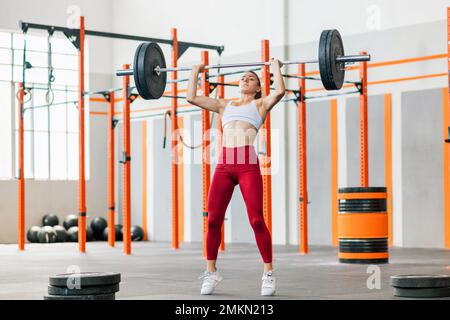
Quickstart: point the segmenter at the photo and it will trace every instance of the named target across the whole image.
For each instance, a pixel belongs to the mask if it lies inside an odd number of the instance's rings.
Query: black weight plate
[[[326,50],[327,45],[328,33],[332,30],[323,30],[320,37],[319,44],[319,53],[318,51],[319,59],[319,69],[322,83],[325,88],[327,88],[328,87],[330,82],[328,66]]]
[[[351,252],[356,253],[360,252],[361,253],[380,252],[388,252],[388,247],[384,246],[385,247],[361,247],[343,246],[339,246],[339,251],[342,252]]]
[[[388,258],[384,258],[382,259],[339,259],[339,262],[343,263],[354,264],[384,264],[389,262],[389,260]]]
[[[387,242],[375,242],[369,243],[371,242],[366,243],[362,243],[358,242],[354,243],[346,242],[339,242],[339,246],[350,247],[378,247],[385,246],[385,247],[388,245]]]
[[[437,288],[450,287],[450,275],[398,275],[396,276],[391,276],[390,281],[391,279],[391,286],[405,288]]]
[[[389,242],[385,241],[363,242],[358,241],[358,242],[339,241],[339,245],[342,246],[358,246],[362,247],[375,246],[387,246]]]
[[[86,286],[79,289],[70,289],[66,287],[48,286],[48,295],[62,295],[66,296],[71,295],[90,295],[107,294],[114,293],[119,291],[119,284],[113,284],[115,285],[92,286]]]
[[[342,244],[343,243],[339,244],[339,248],[386,248],[387,250],[388,246],[389,245],[383,244],[364,244],[360,245],[356,244],[350,244],[346,243]]]
[[[49,283],[51,286],[62,287],[67,287],[69,283],[72,285],[79,281],[80,286],[82,287],[97,286],[112,285],[120,283],[121,279],[120,273],[104,272],[83,272],[79,273],[72,273],[60,274],[53,276],[49,277]]]
[[[357,242],[353,243],[349,242],[339,242],[339,246],[348,247],[383,247],[381,246],[387,247],[389,243],[385,242],[366,242],[368,243],[361,242]]]
[[[69,296],[53,295],[48,295],[44,296],[44,300],[115,300],[115,293],[112,293],[108,294],[88,295],[73,295]]]
[[[380,252],[387,252],[388,250],[387,246],[381,247],[343,247],[339,246],[339,252],[356,253],[361,253]]]
[[[344,49],[342,39],[337,29],[335,29],[330,31],[328,35],[329,42],[330,44],[327,48],[327,55],[330,57],[329,62],[331,66],[332,76],[330,79],[334,86],[334,90],[338,90],[342,88],[345,76],[345,64],[335,62],[338,56],[344,56]]]
[[[145,43],[140,43],[135,52],[135,54],[133,62],[133,73],[135,85],[137,89],[139,94],[141,94],[141,91],[144,90],[141,86],[139,79],[138,68],[138,58],[142,55],[141,50]]]
[[[393,295],[396,296],[400,297],[421,298],[431,298],[446,297],[450,297],[450,287],[438,288],[405,288],[393,287]]]
[[[350,243],[387,243],[388,239],[386,238],[340,238],[339,241],[341,243],[345,242]]]
[[[349,204],[364,204],[362,205],[369,204],[382,204],[384,205],[388,202],[387,201],[384,197],[384,199],[376,199],[369,198],[365,199],[339,199],[339,204],[344,204],[342,205]]]
[[[363,242],[357,241],[357,242],[339,241],[339,247],[346,248],[379,248],[383,247],[387,248],[388,247],[388,243],[387,241],[379,242]]]
[[[145,83],[146,76],[145,71],[145,65],[146,51],[149,45],[149,43],[143,43],[140,47],[139,51],[136,52],[136,55],[134,60],[136,61],[134,74],[135,76],[135,80],[137,77],[139,86],[137,86],[137,88],[138,92],[143,99],[149,99],[151,98],[151,94],[150,90],[146,84]]]
[[[366,209],[375,208],[379,210],[387,207],[385,203],[378,202],[368,203],[354,203],[342,202],[340,203],[339,204],[339,208],[344,208],[353,209],[361,208]]]
[[[362,209],[364,208],[361,208],[357,209],[348,209],[344,211],[340,210],[339,211],[338,213],[340,214],[344,214],[361,213],[382,213],[386,211],[386,210],[381,208],[377,210],[373,209],[375,208]]]
[[[336,57],[345,55],[341,36],[337,30],[333,29],[334,30],[324,30],[321,35],[319,43],[319,68],[323,86],[328,90],[338,90],[342,88],[345,75],[345,69],[343,65],[336,62]]]
[[[366,242],[368,243],[360,242],[353,242],[355,243],[347,242],[339,242],[339,249],[342,250],[351,250],[355,252],[358,252],[358,250],[369,250],[368,253],[371,250],[378,250],[375,252],[384,252],[388,251],[388,245],[387,241],[385,242]]]
[[[364,206],[366,207],[358,206],[339,206],[338,212],[343,213],[369,213],[367,214],[374,213],[381,213],[386,212],[386,208],[383,206]]]
[[[367,198],[363,199],[339,199],[339,203],[344,204],[385,204],[387,203],[387,199],[386,198],[376,199],[370,198]]]
[[[341,200],[340,199],[339,204],[344,206],[346,205],[355,206],[359,205],[363,206],[378,205],[386,205],[386,199],[368,199],[364,200]]]
[[[377,212],[381,212],[386,211],[386,206],[380,205],[339,205],[338,211],[346,212],[347,211],[354,212],[361,211],[368,212],[370,213],[372,211]]]
[[[387,188],[385,187],[343,187],[338,189],[338,193],[385,193],[387,192]]]
[[[343,213],[348,212],[358,213],[360,211],[369,214],[373,212],[378,214],[383,212],[386,213],[386,207],[381,205],[375,206],[376,205],[368,206],[364,206],[358,205],[360,206],[345,205],[341,205],[343,206],[339,206],[338,212],[339,211]]]
[[[163,94],[165,90],[167,79],[167,73],[165,72],[160,73],[159,75],[154,71],[156,67],[165,68],[166,66],[164,55],[158,44],[154,43],[144,43],[138,47],[136,52],[134,62],[135,60],[134,71],[135,83],[139,93],[143,99],[159,99]]]
[[[356,210],[359,208],[369,210],[367,209],[373,208],[378,210],[382,210],[382,209],[386,210],[386,205],[381,203],[368,204],[364,204],[344,203],[339,203],[338,205],[340,210],[342,208],[343,210],[347,209]]]

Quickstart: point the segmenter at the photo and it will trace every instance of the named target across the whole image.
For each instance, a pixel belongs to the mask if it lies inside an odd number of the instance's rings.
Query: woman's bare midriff
[[[223,129],[222,142],[222,147],[238,147],[248,145],[253,145],[258,132],[256,128],[250,123],[245,121],[235,120],[226,124]],[[257,104],[258,111],[261,116],[260,106]],[[263,123],[266,115],[265,113],[262,117]],[[224,108],[220,112],[222,116]]]
[[[226,125],[223,129],[222,142],[222,146],[227,147],[238,147],[248,145],[253,145],[257,134],[257,131],[255,127],[249,123],[244,121],[235,120],[226,124]]]

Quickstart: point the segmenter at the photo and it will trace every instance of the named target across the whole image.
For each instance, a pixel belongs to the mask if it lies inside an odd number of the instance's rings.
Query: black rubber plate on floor
[[[391,276],[391,285],[395,287],[406,288],[439,288],[450,287],[450,275],[399,275],[395,276]]]
[[[378,205],[341,205],[341,203],[338,207],[338,211],[343,213],[349,211],[353,213],[363,212],[368,213],[376,212],[378,213],[382,213],[387,211],[386,206]]]
[[[388,201],[384,198],[380,199],[372,198],[367,198],[363,199],[339,199],[339,204],[346,204],[363,205],[382,204],[386,204],[387,202]]]
[[[96,286],[112,285],[120,283],[121,279],[120,273],[98,272],[80,272],[82,273],[59,274],[60,275],[51,276],[49,279],[49,283],[51,286],[62,287],[72,286],[76,283],[79,283],[81,287]]]
[[[53,295],[48,295],[44,296],[44,300],[115,300],[115,293],[110,293],[112,294],[89,295],[73,295],[69,296]]]
[[[339,201],[339,205],[343,205],[362,206],[381,205],[382,205],[386,206],[387,202],[386,199],[340,199]]]
[[[354,243],[363,244],[382,243],[387,243],[388,239],[386,238],[340,238],[339,241],[339,243]]]
[[[389,262],[389,259],[387,258],[383,258],[381,259],[339,259],[339,262],[343,263],[354,264],[385,264]]]
[[[48,288],[48,295],[65,295],[63,296],[71,295],[90,295],[107,294],[114,293],[119,291],[119,284],[113,284],[115,285],[102,286],[98,286],[82,287],[79,289],[72,289],[61,287],[57,287],[49,285]]]
[[[371,253],[388,252],[388,248],[386,247],[378,247],[380,248],[374,247],[345,247],[339,246],[339,252],[346,253]]]
[[[338,193],[375,193],[377,192],[384,193],[388,190],[387,189],[386,187],[342,187],[341,189],[340,187]]]
[[[446,297],[450,297],[450,287],[440,288],[405,288],[393,287],[393,292],[394,296],[404,297],[419,298],[431,298]]]

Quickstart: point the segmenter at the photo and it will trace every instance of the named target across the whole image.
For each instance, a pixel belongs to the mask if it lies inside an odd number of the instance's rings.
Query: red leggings
[[[271,236],[263,218],[263,191],[262,178],[259,166],[259,161],[253,146],[246,145],[241,147],[223,147],[218,163],[216,167],[210,188],[208,200],[207,257],[208,260],[216,260],[221,239],[221,232],[226,210],[232,196],[235,187],[238,183],[246,205],[250,223],[253,229],[258,247],[264,263],[272,263],[272,247]]]

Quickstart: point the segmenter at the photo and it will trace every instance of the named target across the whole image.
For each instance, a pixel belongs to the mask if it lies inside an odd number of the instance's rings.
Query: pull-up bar
[[[64,27],[32,23],[19,21],[19,27],[25,34],[30,29],[45,30],[52,34],[56,31],[61,32],[68,38],[77,49],[79,49],[79,35],[80,29],[75,29]],[[146,42],[157,42],[157,43],[173,45],[173,40],[132,35],[106,32],[89,30],[84,30],[85,35],[118,39],[130,40]],[[190,47],[217,51],[219,55],[224,51],[224,46],[217,46],[199,43],[178,41],[178,58]]]

